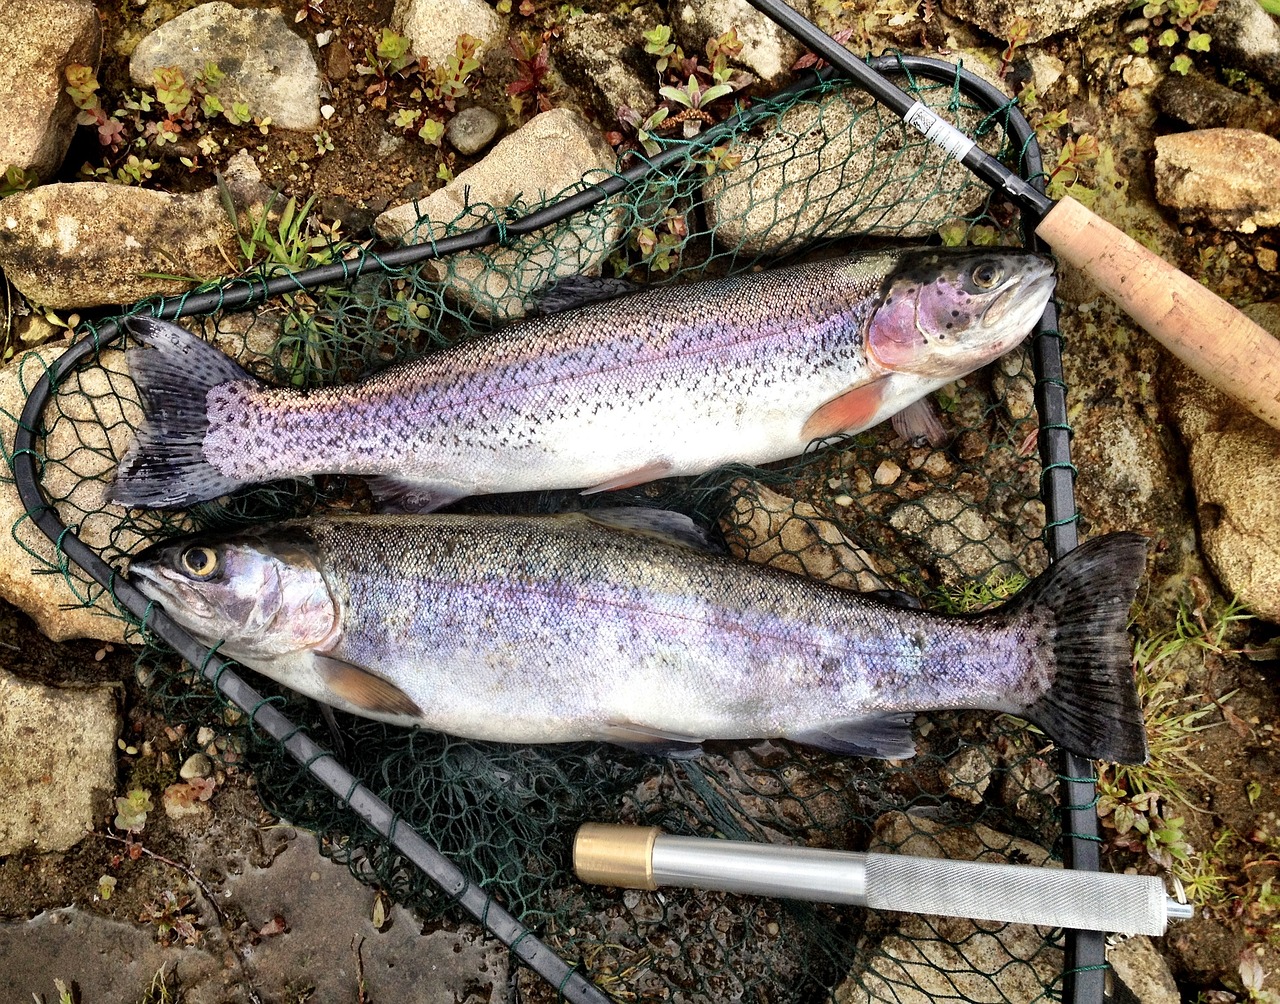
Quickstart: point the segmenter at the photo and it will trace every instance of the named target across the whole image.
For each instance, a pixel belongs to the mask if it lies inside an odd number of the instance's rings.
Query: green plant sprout
[[[1201,18],[1217,9],[1219,0],[1155,0],[1151,2],[1135,1],[1129,9],[1141,9],[1141,15],[1151,23],[1150,30],[1134,38],[1129,44],[1134,54],[1147,55],[1153,48],[1172,51],[1181,44],[1183,51],[1173,56],[1169,64],[1170,71],[1185,75],[1193,65],[1192,53],[1205,53],[1210,50],[1211,36],[1194,27]]]

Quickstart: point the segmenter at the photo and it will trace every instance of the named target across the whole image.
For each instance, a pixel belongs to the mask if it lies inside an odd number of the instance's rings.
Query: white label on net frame
[[[958,161],[962,160],[976,144],[973,140],[948,122],[941,118],[921,102],[917,100],[902,118],[904,122],[918,130],[930,142],[940,147],[950,156]]]

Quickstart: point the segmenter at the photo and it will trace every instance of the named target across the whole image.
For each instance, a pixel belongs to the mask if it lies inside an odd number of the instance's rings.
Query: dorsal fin
[[[570,275],[548,285],[533,298],[538,313],[545,315],[577,308],[593,303],[602,302],[635,292],[642,287],[628,280],[617,278],[591,277],[583,275]]]

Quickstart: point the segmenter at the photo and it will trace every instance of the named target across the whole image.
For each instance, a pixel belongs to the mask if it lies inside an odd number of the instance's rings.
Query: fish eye
[[[985,262],[975,267],[971,275],[974,285],[982,289],[989,289],[995,286],[1002,276],[1002,270],[996,265],[990,262]]]
[[[203,546],[193,546],[183,551],[180,558],[183,567],[188,573],[197,578],[206,579],[216,572],[218,567],[218,557],[216,552],[211,548]]]

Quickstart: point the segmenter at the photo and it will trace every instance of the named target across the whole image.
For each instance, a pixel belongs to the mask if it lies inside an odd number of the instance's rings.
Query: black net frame
[[[194,640],[117,573],[64,522],[41,488],[40,455],[35,447],[42,430],[42,411],[63,377],[121,337],[115,321],[108,321],[54,362],[28,395],[18,426],[12,463],[16,485],[29,518],[55,545],[60,563],[72,562],[109,591],[117,603],[195,666],[226,700],[244,712],[254,727],[277,742],[306,770],[384,838],[568,1000],[604,1001],[604,996],[417,833],[402,823],[388,806],[205,646]],[[239,279],[214,290],[161,300],[149,306],[157,317],[176,318],[210,309],[255,306],[284,293],[351,280],[363,273],[396,268],[509,240],[510,235],[530,233],[606,199],[636,178],[662,170],[669,158],[660,155],[621,174],[527,215],[492,223],[465,234],[271,279]],[[1077,545],[1074,480],[1056,308],[1051,302],[1030,341],[1035,378],[1035,401],[1040,423],[1041,495],[1046,511],[1045,542],[1051,561],[1060,558]],[[1043,189],[1041,155],[1031,126],[996,88],[955,65],[922,57],[890,56],[867,61],[875,73],[897,72],[954,83],[968,98],[991,112],[1004,114],[1009,138],[1021,152],[1020,181],[1038,191]],[[1059,778],[1065,867],[1098,871],[1099,851],[1093,764],[1084,758],[1063,753]],[[1101,933],[1067,931],[1061,998],[1082,1004],[1102,1001],[1105,961]],[[1044,250],[1030,229],[1036,221],[1023,218],[1026,246]]]

